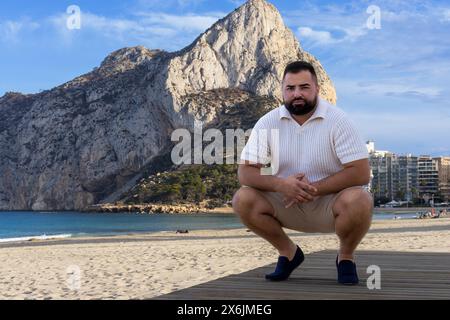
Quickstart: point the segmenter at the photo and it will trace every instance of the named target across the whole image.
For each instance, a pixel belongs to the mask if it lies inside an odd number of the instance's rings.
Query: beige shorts
[[[316,198],[314,201],[306,203],[295,204],[289,208],[285,208],[282,194],[274,192],[268,192],[257,190],[260,193],[270,202],[274,209],[275,217],[281,224],[285,228],[308,233],[335,233],[335,218],[332,209],[335,201],[344,190],[339,193],[324,196]],[[352,187],[355,188],[363,188],[361,187]]]

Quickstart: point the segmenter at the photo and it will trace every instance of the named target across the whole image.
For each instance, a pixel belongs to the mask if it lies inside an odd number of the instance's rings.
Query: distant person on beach
[[[319,85],[314,67],[306,62],[299,61],[290,64],[286,67],[283,77],[282,86],[284,105],[264,115],[256,124],[246,146],[242,151],[238,175],[242,187],[234,194],[233,207],[243,223],[255,233],[266,240],[278,250],[280,256],[274,273],[266,275],[266,279],[273,281],[287,280],[290,275],[304,260],[304,255],[301,249],[287,236],[282,227],[307,233],[336,233],[340,241],[340,245],[336,260],[338,282],[344,284],[358,284],[358,278],[354,256],[355,250],[368,231],[372,222],[373,199],[363,186],[368,185],[370,178],[370,169],[366,147],[353,123],[348,118],[344,112],[319,97]]]

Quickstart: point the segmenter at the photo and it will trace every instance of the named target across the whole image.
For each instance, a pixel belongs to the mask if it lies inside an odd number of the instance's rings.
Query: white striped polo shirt
[[[311,182],[319,181],[342,170],[343,165],[354,161],[368,158],[368,151],[357,129],[342,110],[319,98],[319,104],[312,117],[302,125],[296,122],[284,105],[277,108],[266,114],[257,122],[252,131],[248,141],[241,154],[241,160],[267,165],[270,163],[272,169],[271,174],[284,178],[299,173],[304,173]]]

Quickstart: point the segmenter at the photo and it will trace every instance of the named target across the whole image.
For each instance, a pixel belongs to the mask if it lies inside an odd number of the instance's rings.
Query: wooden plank
[[[288,281],[280,282],[272,282],[264,280],[264,275],[274,270],[275,264],[265,266],[239,274],[226,277],[158,297],[154,299],[194,300],[245,300],[249,299],[264,300],[352,299],[450,299],[450,253],[421,253],[401,252],[359,251],[357,261],[360,284],[356,286],[342,286],[336,282],[335,251],[321,251],[307,256],[301,267],[295,270]],[[381,290],[369,290],[366,284],[367,278],[371,275],[366,273],[366,268],[371,265],[378,265],[381,270]]]

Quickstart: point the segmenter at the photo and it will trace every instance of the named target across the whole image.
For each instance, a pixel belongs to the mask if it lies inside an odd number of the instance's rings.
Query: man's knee
[[[241,187],[234,195],[233,197],[232,204],[234,210],[236,214],[241,215],[246,214],[252,211],[252,207],[253,208],[256,201],[256,196],[255,194],[257,191],[249,187]]]
[[[234,211],[237,214],[243,219],[255,217],[260,214],[273,214],[273,210],[272,206],[256,189],[249,187],[242,187],[234,195],[232,203]]]
[[[358,214],[356,215],[371,217],[373,208],[373,199],[369,192],[368,192],[362,188],[353,188],[344,191],[340,195],[336,200],[333,206],[333,211],[336,216],[341,215]]]

